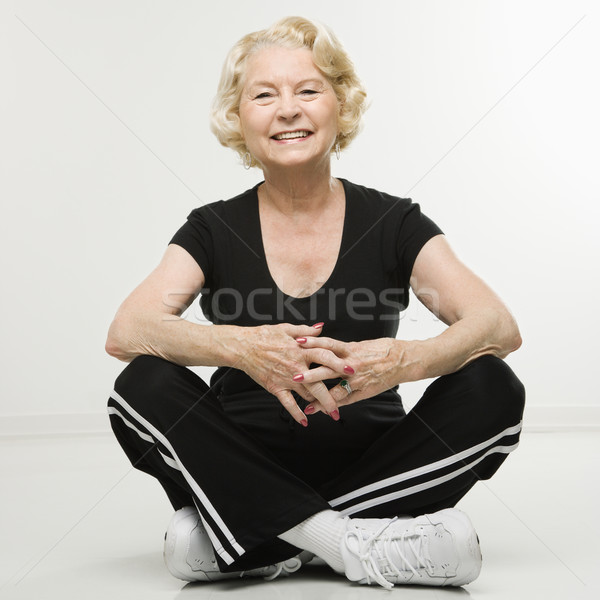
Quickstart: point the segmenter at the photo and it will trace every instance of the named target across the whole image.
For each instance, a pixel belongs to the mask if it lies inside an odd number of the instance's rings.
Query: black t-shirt
[[[401,311],[408,307],[409,281],[415,259],[423,246],[430,238],[441,233],[440,228],[422,213],[418,204],[349,182],[341,178],[345,191],[346,207],[341,246],[336,264],[328,280],[311,296],[300,298],[291,297],[280,291],[271,276],[266,262],[261,233],[257,190],[260,184],[230,200],[215,202],[193,210],[171,241],[187,250],[200,266],[205,276],[205,285],[200,298],[203,313],[211,323],[244,326],[281,323],[304,324],[325,323],[322,335],[345,341],[356,341],[396,336]],[[211,381],[217,392],[226,396],[263,389],[242,371],[218,369]]]

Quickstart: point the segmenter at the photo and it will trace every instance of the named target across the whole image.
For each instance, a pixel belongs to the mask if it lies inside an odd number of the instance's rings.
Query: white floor
[[[162,537],[172,511],[157,483],[145,475],[131,470],[112,437],[99,435],[90,437],[0,439],[0,541],[0,598],[31,599],[182,599],[251,598],[297,600],[359,600],[389,593],[379,588],[352,585],[322,567],[308,565],[291,577],[270,582],[244,580],[211,584],[185,584],[171,577],[162,564]],[[483,572],[477,581],[461,589],[397,587],[390,593],[407,599],[460,598],[516,600],[534,598],[570,600],[600,598],[600,517],[600,432],[586,431],[577,433],[525,433],[520,446],[491,481],[478,484],[459,506],[469,513],[478,530],[484,555]]]

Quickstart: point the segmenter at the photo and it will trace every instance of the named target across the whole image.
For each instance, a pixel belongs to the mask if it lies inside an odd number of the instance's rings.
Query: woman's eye
[[[316,90],[308,89],[304,90],[302,90],[301,94],[309,95],[313,95],[318,93]]]
[[[268,98],[272,95],[268,92],[263,92],[259,94],[258,94],[255,99],[261,99]]]

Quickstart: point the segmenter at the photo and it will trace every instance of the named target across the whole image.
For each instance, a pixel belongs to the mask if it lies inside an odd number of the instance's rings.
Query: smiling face
[[[325,77],[313,63],[312,52],[307,49],[290,49],[278,46],[268,46],[250,57],[247,64],[245,81],[240,103],[239,114],[245,143],[253,157],[261,163],[264,169],[312,165],[316,166],[321,162],[329,163],[331,150],[338,132],[338,102],[334,91]]]

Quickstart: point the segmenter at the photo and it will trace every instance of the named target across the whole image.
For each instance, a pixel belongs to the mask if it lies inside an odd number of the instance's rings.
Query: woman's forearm
[[[478,357],[489,354],[503,358],[521,346],[521,338],[516,322],[510,313],[493,309],[489,309],[467,316],[448,327],[443,333],[430,339],[407,342],[399,341],[399,364],[395,379],[398,379],[398,383],[436,377],[457,371]]]
[[[187,321],[177,316],[163,313],[150,312],[133,314],[118,314],[109,330],[105,350],[112,356],[129,363],[138,355],[154,355],[184,366],[200,365],[207,366],[233,366],[236,361],[234,340],[239,340],[239,327],[223,325],[204,326]]]

